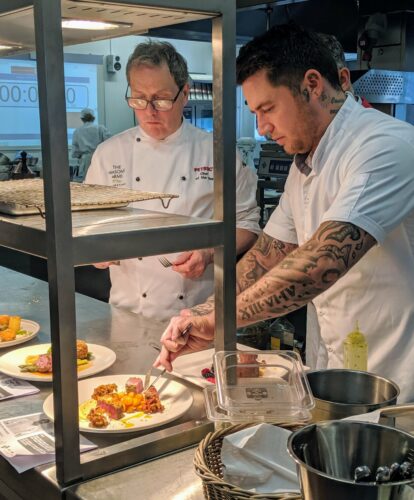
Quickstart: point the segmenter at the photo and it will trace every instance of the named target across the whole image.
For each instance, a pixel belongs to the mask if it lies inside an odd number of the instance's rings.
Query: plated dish
[[[27,356],[23,364],[19,365],[20,370],[23,374],[25,372],[37,374],[53,374],[53,365],[52,346],[50,345],[46,352],[40,354],[30,355]],[[89,349],[88,344],[83,340],[76,340],[77,360],[77,366],[79,371],[90,367],[94,359],[94,355]]]
[[[52,373],[46,371],[48,363],[47,354],[51,344],[39,344],[14,350],[0,357],[0,371],[8,375],[13,377],[31,381],[44,382],[52,382]],[[87,363],[78,364],[78,378],[82,378],[97,374],[111,366],[116,361],[116,355],[114,351],[104,346],[88,343],[88,350],[92,355]],[[36,363],[36,357],[41,359],[40,365],[45,367],[45,372],[25,370],[21,367]]]
[[[111,375],[83,380],[78,383],[79,407],[79,427],[82,432],[103,433],[116,433],[135,432],[163,425],[179,418],[188,411],[192,405],[193,399],[190,391],[180,383],[169,379],[161,378],[157,383],[157,394],[159,398],[155,397],[155,392],[150,393],[146,403],[142,397],[134,397],[133,391],[125,391],[126,383],[138,378],[143,380],[146,375],[138,374],[129,375]],[[96,427],[94,422],[88,417],[91,411],[96,409],[98,401],[91,396],[103,397],[101,405],[107,425]],[[43,411],[50,419],[54,418],[53,397],[51,393],[46,399],[43,406]],[[118,397],[112,398],[110,392],[105,394],[106,390],[100,388],[109,386],[116,384]],[[130,400],[125,402],[126,398]]]
[[[26,342],[34,338],[38,333],[40,329],[40,325],[36,322],[28,319],[23,319],[18,316],[0,315],[0,348],[6,348]]]

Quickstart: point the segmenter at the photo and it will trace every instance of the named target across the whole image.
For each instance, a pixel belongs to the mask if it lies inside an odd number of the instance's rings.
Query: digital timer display
[[[39,101],[36,68],[36,61],[6,59],[0,59],[0,145],[15,147],[40,146],[40,132]],[[65,63],[65,96],[67,113],[78,113],[87,106],[97,112],[97,67],[93,64]],[[68,141],[70,141],[75,127],[68,128]],[[68,123],[73,124],[74,120],[68,120]],[[80,119],[76,127],[81,125]]]

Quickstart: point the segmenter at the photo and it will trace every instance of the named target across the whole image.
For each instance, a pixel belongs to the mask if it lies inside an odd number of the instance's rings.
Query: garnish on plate
[[[214,367],[212,364],[211,368],[205,368],[201,370],[201,373],[202,377],[206,379],[207,381],[213,383],[214,385],[216,381],[215,378]]]
[[[52,356],[52,348],[50,347],[46,353],[26,356],[25,363],[19,366],[21,372],[40,373],[52,373],[53,369]],[[82,340],[77,340],[77,363],[78,369],[83,369],[90,365],[90,363],[93,358],[93,354],[89,352],[87,343]]]
[[[6,342],[15,340],[17,337],[29,334],[28,330],[21,329],[21,316],[0,315],[0,342]]]

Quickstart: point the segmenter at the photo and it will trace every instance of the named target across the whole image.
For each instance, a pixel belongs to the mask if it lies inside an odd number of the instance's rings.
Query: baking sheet
[[[71,207],[72,211],[101,209],[108,208],[114,208],[126,206],[130,203],[154,199],[159,199],[163,206],[167,207],[171,200],[178,197],[178,195],[168,193],[148,192],[108,186],[70,182],[71,200]],[[0,182],[0,212],[11,215],[43,214],[45,209],[44,198],[44,190],[43,179],[25,179],[21,180],[12,180]]]

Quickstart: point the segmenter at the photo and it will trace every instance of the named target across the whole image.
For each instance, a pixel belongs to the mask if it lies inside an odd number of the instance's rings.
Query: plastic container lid
[[[300,357],[295,351],[278,351],[219,351],[213,356],[216,381],[216,387],[208,387],[205,391],[206,408],[209,419],[218,421],[247,422],[307,421],[310,416],[309,410],[314,407],[314,401]]]

